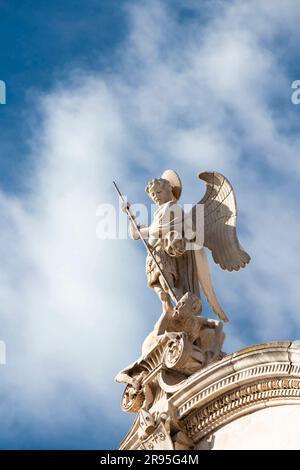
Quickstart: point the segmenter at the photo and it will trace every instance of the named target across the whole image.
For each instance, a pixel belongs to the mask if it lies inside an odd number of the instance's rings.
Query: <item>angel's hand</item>
[[[132,239],[136,240],[140,239],[140,234],[141,232],[142,237],[144,238],[148,238],[149,234],[149,228],[145,225],[138,225],[139,231],[135,228],[135,227],[131,222],[130,227],[130,234]],[[140,233],[139,232],[140,230]]]
[[[123,201],[121,205],[121,209],[124,213],[129,214],[130,214],[132,220],[133,218],[133,221],[136,217],[136,215],[134,211],[131,206],[131,204],[127,201]]]
[[[140,236],[138,230],[134,227],[132,223],[130,225],[130,235],[132,239],[137,240],[141,237]]]
[[[131,204],[127,201],[122,201],[121,206],[121,208],[122,212],[126,213],[128,213],[126,212],[130,210]]]

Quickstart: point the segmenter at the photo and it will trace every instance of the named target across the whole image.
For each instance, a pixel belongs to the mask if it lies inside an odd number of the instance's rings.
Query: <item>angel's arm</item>
[[[130,234],[132,239],[136,240],[140,239],[140,234],[144,238],[148,238],[149,236],[149,227],[145,225],[141,225],[137,224],[139,231],[137,230],[135,224],[132,222],[135,221],[136,216],[129,202],[127,201],[122,204],[122,211],[125,212],[129,211],[131,216],[131,218],[129,218],[130,224],[129,226],[130,230]]]
[[[132,223],[130,225],[130,232],[132,239],[136,240],[140,239],[140,233],[144,239],[148,238],[149,236],[149,227],[145,225],[138,225],[139,231],[134,227]]]

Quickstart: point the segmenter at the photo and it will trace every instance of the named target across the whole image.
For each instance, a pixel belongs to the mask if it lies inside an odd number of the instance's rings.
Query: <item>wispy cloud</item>
[[[232,322],[228,329],[227,349],[232,350],[253,342],[300,337],[300,325],[297,309],[300,300],[297,286],[299,259],[297,252],[300,228],[298,216],[299,138],[296,132],[299,117],[289,98],[291,82],[298,77],[289,76],[289,61],[283,50],[299,41],[299,15],[296,0],[283,4],[275,0],[269,10],[264,2],[203,2],[201,9],[196,2],[184,2],[188,15],[182,11],[183,3],[169,9],[158,1],[132,3],[127,10],[131,26],[128,40],[114,58],[113,72],[92,73],[84,70],[72,72],[68,81],[56,84],[51,94],[40,96],[37,112],[41,120],[30,132],[31,153],[28,157],[27,194],[22,199],[1,193],[0,202],[1,257],[0,278],[2,339],[7,343],[7,366],[1,369],[2,380],[1,391],[6,408],[1,413],[14,441],[18,443],[20,428],[13,429],[14,410],[34,421],[35,429],[55,429],[76,418],[78,424],[86,418],[78,402],[88,400],[95,413],[114,421],[119,419],[118,400],[119,388],[111,383],[116,371],[139,355],[141,342],[160,313],[159,303],[145,285],[143,249],[131,241],[99,241],[96,237],[96,207],[101,202],[115,202],[110,180],[118,177],[130,198],[138,203],[146,200],[143,189],[148,178],[158,175],[167,167],[174,167],[182,176],[184,184],[183,202],[197,202],[203,189],[194,177],[199,170],[214,169],[225,173],[236,187],[240,210],[241,240],[254,259],[244,272],[231,274],[213,268],[214,280],[222,303]],[[74,393],[79,384],[80,396]]]

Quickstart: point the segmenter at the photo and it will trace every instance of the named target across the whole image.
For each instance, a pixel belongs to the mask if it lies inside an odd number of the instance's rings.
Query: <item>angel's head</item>
[[[149,196],[156,204],[161,205],[165,203],[174,200],[173,189],[171,183],[167,180],[163,178],[156,178],[149,181],[145,189]]]

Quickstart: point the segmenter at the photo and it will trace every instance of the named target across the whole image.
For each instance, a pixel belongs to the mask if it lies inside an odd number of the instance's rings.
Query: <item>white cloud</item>
[[[24,408],[31,402],[32,414],[44,419],[56,398],[62,382],[78,382],[83,390],[98,396],[99,414],[113,395],[117,401],[118,391],[111,381],[123,362],[132,360],[139,351],[139,345],[132,342],[129,346],[126,339],[134,335],[139,336],[142,326],[140,321],[138,296],[128,295],[135,286],[124,282],[129,267],[133,282],[143,284],[130,260],[138,256],[131,243],[101,242],[96,238],[96,208],[100,202],[114,199],[111,182],[113,175],[122,175],[126,170],[126,161],[120,159],[126,138],[114,98],[102,82],[87,79],[83,86],[76,86],[53,92],[52,96],[40,98],[44,120],[42,126],[33,131],[31,163],[33,167],[29,192],[23,200],[13,199],[1,193],[1,281],[0,285],[2,304],[1,311],[3,340],[7,341],[7,365],[2,386],[11,397],[22,397]],[[108,389],[108,384],[113,387],[113,394]],[[71,411],[59,410],[63,414]]]
[[[159,304],[153,293],[147,291],[144,269],[144,252],[131,241],[100,242],[96,237],[96,208],[99,203],[116,202],[110,181],[117,177],[133,200],[142,201],[145,180],[172,166],[182,175],[185,187],[183,202],[194,202],[199,199],[200,188],[195,176],[199,170],[213,169],[223,172],[232,180],[237,192],[244,230],[242,242],[253,257],[252,265],[240,274],[229,274],[213,268],[217,292],[231,319],[227,350],[241,348],[250,336],[256,342],[272,339],[286,339],[300,335],[297,307],[300,299],[297,287],[299,223],[297,216],[297,190],[300,166],[297,151],[299,140],[290,129],[289,121],[296,111],[290,107],[288,86],[296,77],[289,77],[276,43],[278,34],[287,42],[299,40],[299,15],[295,0],[287,2],[284,9],[278,0],[268,10],[263,2],[234,2],[222,7],[222,14],[207,20],[203,27],[200,20],[195,21],[191,30],[160,2],[140,2],[130,9],[132,21],[130,38],[120,53],[123,59],[114,75],[75,73],[68,83],[60,83],[49,96],[41,96],[39,112],[43,120],[32,132],[28,194],[22,199],[0,194],[1,238],[0,290],[2,302],[3,339],[7,341],[7,364],[2,389],[22,406],[35,402],[32,412],[41,420],[46,419],[50,403],[56,403],[62,380],[79,384],[84,393],[90,393],[104,415],[110,403],[109,413],[116,418],[118,411],[117,395],[122,391],[111,382],[115,372],[135,358],[143,338],[159,314]],[[286,114],[278,115],[277,102]],[[196,7],[198,2],[189,2],[189,8]],[[73,406],[61,415],[73,413]]]

